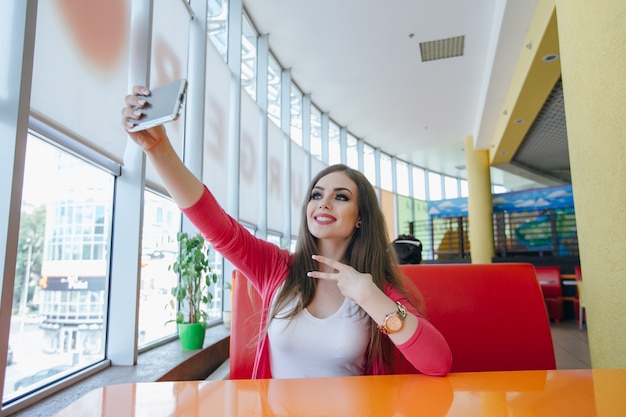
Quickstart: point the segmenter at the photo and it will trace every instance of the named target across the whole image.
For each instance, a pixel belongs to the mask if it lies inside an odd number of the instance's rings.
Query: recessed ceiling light
[[[545,55],[542,59],[542,61],[547,62],[551,62],[559,59],[559,55],[557,54],[547,54],[549,55]]]
[[[518,119],[513,122],[516,124],[522,124],[526,122],[526,120],[524,119]]]

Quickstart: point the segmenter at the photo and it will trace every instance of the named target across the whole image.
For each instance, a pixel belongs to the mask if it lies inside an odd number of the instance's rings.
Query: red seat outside
[[[573,301],[573,304],[575,319],[579,324],[579,327],[582,331],[584,319],[584,305],[581,306],[582,290],[582,271],[580,266],[575,266],[575,278],[577,286],[576,296],[570,299],[570,301]]]
[[[560,267],[556,266],[536,266],[535,268],[538,280],[542,290],[544,300],[548,313],[549,319],[554,321],[557,323],[563,319],[563,295],[560,274]]]

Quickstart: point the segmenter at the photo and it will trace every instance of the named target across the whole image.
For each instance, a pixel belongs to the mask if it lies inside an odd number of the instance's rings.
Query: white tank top
[[[313,317],[306,308],[291,319],[276,318],[271,321],[268,330],[272,378],[328,377],[362,375],[365,367],[365,356],[369,339],[369,316],[363,312],[355,302],[346,298],[338,310],[332,315],[323,319]],[[295,299],[278,314],[290,311],[296,304]]]

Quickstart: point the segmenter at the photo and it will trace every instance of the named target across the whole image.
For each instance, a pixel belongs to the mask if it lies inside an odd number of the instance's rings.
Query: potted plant
[[[192,236],[185,232],[178,232],[177,237],[179,245],[179,253],[174,262],[168,268],[179,274],[179,283],[170,290],[173,298],[170,302],[170,306],[177,311],[176,320],[180,341],[183,349],[188,350],[200,349],[203,345],[205,335],[207,314],[206,309],[212,301],[212,294],[209,290],[211,285],[217,282],[217,275],[209,268],[208,254],[209,248],[204,238],[199,234]]]

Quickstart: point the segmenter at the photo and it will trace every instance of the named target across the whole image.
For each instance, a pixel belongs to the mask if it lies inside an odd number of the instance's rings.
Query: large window
[[[322,118],[321,111],[317,107],[312,105],[311,108],[311,132],[310,143],[311,155],[315,157],[320,160],[322,160]]]
[[[4,401],[9,400],[104,358],[107,308],[107,289],[111,231],[114,176],[30,134],[27,145],[19,236],[19,241],[9,342],[10,355],[5,374]]]
[[[289,135],[294,142],[298,144],[298,146],[302,147],[302,92],[295,83],[291,83],[291,125]]]
[[[301,147],[302,147],[302,93],[295,83],[292,82],[291,85],[290,96],[291,100],[290,115],[290,136],[293,141]]]
[[[411,171],[413,178],[413,197],[425,201],[426,199],[426,186],[425,171],[421,168],[413,166]]]
[[[207,4],[208,5],[207,28],[208,36],[217,50],[225,61],[227,60],[228,32],[228,4],[227,0],[209,0]]]
[[[281,77],[282,69],[274,57],[270,54],[269,58],[268,71],[268,112],[267,116],[279,127],[281,127]]]
[[[267,241],[268,241],[280,247],[281,245],[281,235],[277,233],[269,231],[267,235]]]
[[[172,299],[171,290],[176,284],[177,276],[169,267],[174,261],[178,251],[177,234],[180,229],[181,212],[174,202],[160,195],[149,191],[144,191],[144,214],[142,240],[141,273],[139,315],[139,325],[138,344],[140,348],[166,337],[176,334],[176,324],[171,321],[175,319],[175,310],[167,307]]]
[[[459,185],[457,179],[453,177],[448,176],[444,176],[444,193],[446,199],[453,199],[459,197]]]
[[[429,200],[435,201],[443,199],[442,180],[442,175],[437,173],[432,172],[428,172],[428,194]]]
[[[329,165],[337,164],[341,162],[340,136],[340,128],[336,123],[331,120],[329,123],[329,129],[328,136],[329,144],[328,142],[329,150]]]
[[[364,159],[364,164],[363,171],[365,175],[373,186],[377,186],[376,181],[376,156],[375,149],[371,146],[365,143],[363,147]]]
[[[212,294],[211,304],[208,306],[207,317],[207,323],[215,322],[222,319],[223,303],[223,288],[224,278],[223,274],[224,268],[224,258],[216,251],[211,247],[209,247],[209,251],[208,258],[210,270],[218,276],[217,284],[212,284],[208,291]]]
[[[466,180],[460,180],[461,197],[468,197],[469,193],[468,186],[468,181]]]
[[[397,181],[396,179],[397,187],[397,193],[405,196],[409,196],[409,167],[407,163],[396,159],[396,173]]]
[[[392,181],[392,160],[390,156],[382,153],[380,155],[380,170],[381,188],[390,191],[392,191],[393,186]]]
[[[492,184],[492,190],[493,194],[499,194],[508,192],[507,188],[503,186],[494,184],[493,186]]]
[[[256,101],[256,76],[257,54],[257,34],[245,15],[243,19],[242,38],[241,65],[241,82],[243,87],[252,98]]]
[[[347,133],[346,143],[347,149],[346,148],[347,161],[347,165],[354,169],[359,169],[358,160],[359,160],[358,149],[358,140],[353,134]]]

